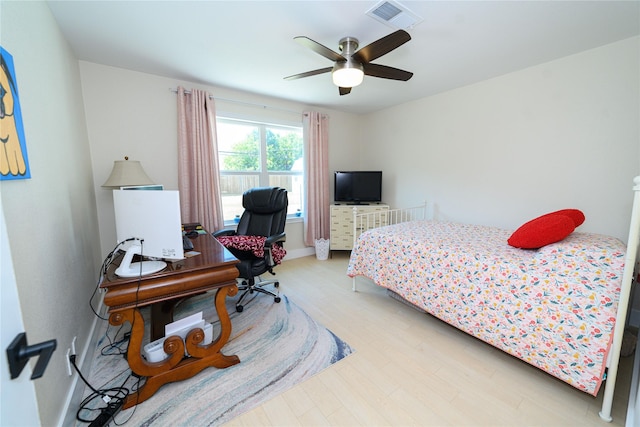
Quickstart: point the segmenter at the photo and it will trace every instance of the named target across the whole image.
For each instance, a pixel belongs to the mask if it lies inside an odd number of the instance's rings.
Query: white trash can
[[[329,247],[330,241],[327,239],[320,238],[322,239],[316,239],[315,242],[315,248],[316,256],[318,260],[326,260],[328,259],[329,251]]]

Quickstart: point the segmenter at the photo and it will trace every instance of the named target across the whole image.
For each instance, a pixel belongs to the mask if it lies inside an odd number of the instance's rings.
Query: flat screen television
[[[367,204],[373,202],[380,202],[382,190],[382,171],[335,171],[334,201],[339,202],[345,202],[349,204]]]
[[[119,267],[116,271],[117,275],[123,277],[135,277],[156,272],[166,268],[166,263],[160,259],[184,259],[179,191],[143,191],[113,190],[117,242],[122,244],[119,249],[127,251]],[[134,255],[140,255],[144,259],[140,262],[132,262]]]

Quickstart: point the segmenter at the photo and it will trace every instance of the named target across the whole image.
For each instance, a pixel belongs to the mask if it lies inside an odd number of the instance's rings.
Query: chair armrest
[[[285,234],[284,232],[279,234],[267,237],[266,241],[265,242],[265,247],[270,247],[273,243],[286,241],[286,232]]]
[[[215,232],[211,233],[213,237],[230,236],[236,235],[236,230],[232,229],[222,229],[224,230],[219,230]]]

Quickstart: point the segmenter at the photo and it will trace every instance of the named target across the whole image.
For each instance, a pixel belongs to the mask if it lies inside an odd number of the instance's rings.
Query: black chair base
[[[245,291],[241,295],[239,299],[236,304],[236,312],[242,312],[244,308],[242,302],[246,296],[257,292],[273,296],[274,298],[274,302],[277,303],[281,302],[281,297],[279,296],[279,292],[276,293],[262,287],[264,286],[272,284],[276,289],[279,288],[279,281],[272,280],[268,280],[262,281],[258,275],[259,282],[252,285],[247,283],[247,281],[243,280],[242,284],[238,286],[239,292]]]

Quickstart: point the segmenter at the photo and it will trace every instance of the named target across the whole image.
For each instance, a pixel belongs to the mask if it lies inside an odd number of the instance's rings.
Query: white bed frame
[[[602,408],[599,414],[602,419],[608,422],[612,422],[611,412],[623,337],[633,282],[634,268],[637,259],[638,249],[640,242],[640,175],[633,180],[633,188],[634,194],[628,240],[627,245],[620,297],[616,319],[616,325],[623,325],[614,329],[612,348],[609,357],[609,363],[605,385]],[[427,206],[426,201],[423,205],[409,208],[363,213],[359,213],[356,206],[353,210],[353,234],[354,238],[353,247],[355,248],[358,237],[365,231],[382,226],[391,225],[409,221],[427,219]],[[356,278],[354,275],[351,288],[356,292]]]
[[[353,244],[352,248],[356,248],[356,243],[360,235],[364,232],[368,230],[384,226],[393,225],[405,222],[417,220],[427,220],[427,202],[425,201],[423,205],[408,208],[374,211],[366,213],[359,213],[357,207],[353,207]],[[352,280],[352,290],[356,292],[356,275]]]

